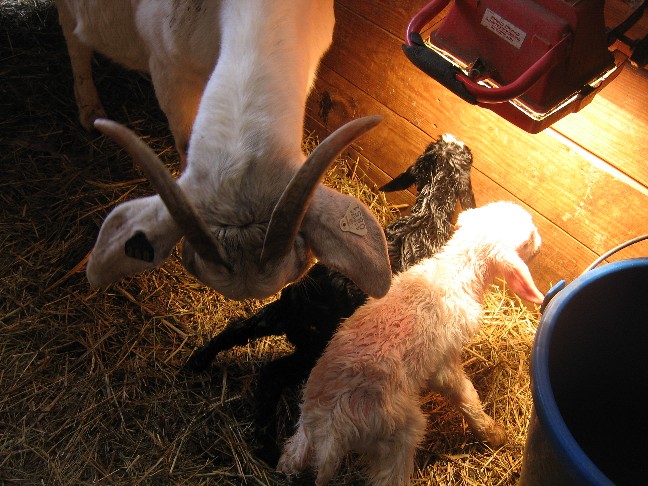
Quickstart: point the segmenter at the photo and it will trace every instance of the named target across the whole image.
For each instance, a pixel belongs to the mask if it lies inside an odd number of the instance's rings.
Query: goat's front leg
[[[472,383],[465,374],[460,365],[452,371],[446,374],[443,383],[439,383],[431,384],[436,390],[442,394],[455,406],[461,411],[469,426],[478,439],[487,443],[494,448],[500,448],[506,441],[506,430],[499,425],[488,415],[484,412],[483,407],[477,392]]]
[[[279,460],[280,450],[277,444],[277,408],[282,395],[285,390],[294,390],[306,380],[310,371],[314,366],[319,355],[318,353],[301,352],[298,348],[293,354],[282,357],[265,365],[260,373],[255,391],[255,412],[254,421],[255,437],[259,445],[257,455],[269,465],[274,468]]]
[[[185,170],[191,132],[208,76],[203,76],[190,72],[181,72],[171,69],[169,65],[163,62],[153,59],[150,63],[151,77],[161,109],[166,115],[181,161],[181,169]]]
[[[74,33],[76,23],[63,2],[56,2],[59,15],[59,20],[66,42],[72,69],[74,89],[74,93],[79,113],[80,123],[86,130],[91,131],[94,127],[94,121],[98,118],[105,118],[106,114],[98,95],[92,76],[91,64],[93,53],[92,49],[80,41]]]
[[[208,367],[219,352],[230,349],[235,346],[245,345],[251,340],[266,336],[283,334],[283,320],[277,311],[279,306],[278,301],[275,301],[251,316],[243,319],[236,319],[229,322],[223,331],[211,339],[207,345],[193,353],[186,364],[186,368],[192,371],[203,371]]]

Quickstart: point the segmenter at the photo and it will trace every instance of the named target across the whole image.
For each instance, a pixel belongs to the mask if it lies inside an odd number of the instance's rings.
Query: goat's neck
[[[285,158],[303,160],[301,149],[305,103],[321,56],[330,43],[333,24],[333,9],[331,0],[281,2],[256,0],[231,0],[223,2],[221,18],[221,47],[218,61],[204,92],[190,142],[189,170],[210,170],[218,163],[221,174],[226,174],[228,169],[238,170],[249,161],[281,155]],[[208,154],[220,154],[218,160],[210,159]]]
[[[488,245],[476,244],[470,247],[454,248],[446,247],[446,259],[450,264],[452,268],[456,269],[456,273],[454,281],[458,288],[474,299],[477,303],[481,304],[485,293],[493,282],[496,275],[493,262],[495,250]]]
[[[437,228],[445,226],[449,227],[452,223],[452,218],[456,209],[457,194],[456,185],[457,185],[456,176],[450,174],[445,171],[441,171],[440,173],[436,174],[433,180],[421,187],[417,195],[416,201],[411,210],[412,214],[421,214],[430,217],[430,228],[433,225]]]

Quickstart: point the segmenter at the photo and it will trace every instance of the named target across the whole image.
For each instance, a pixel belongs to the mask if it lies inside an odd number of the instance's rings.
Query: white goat
[[[354,450],[364,454],[372,485],[406,485],[413,471],[415,449],[424,436],[426,422],[419,405],[419,395],[426,386],[443,394],[462,411],[469,425],[478,438],[498,447],[505,442],[505,430],[484,412],[477,393],[461,366],[461,348],[479,328],[483,294],[496,276],[501,275],[518,295],[538,304],[544,298],[535,285],[524,261],[532,257],[540,246],[540,237],[527,212],[513,203],[500,202],[462,212],[458,219],[458,229],[440,253],[395,276],[391,289],[383,299],[371,299],[342,324],[314,368],[304,389],[298,429],[285,446],[277,469],[289,474],[298,473],[311,463],[317,470],[316,485],[324,485],[334,476],[341,458],[347,451]]]
[[[56,4],[70,54],[81,121],[86,128],[94,125],[122,145],[143,169],[160,195],[125,202],[114,209],[104,223],[86,270],[91,285],[101,286],[163,263],[177,242],[184,236],[183,263],[191,273],[226,296],[237,299],[268,296],[303,275],[316,258],[349,277],[371,296],[385,295],[391,279],[385,239],[380,226],[367,207],[351,196],[343,195],[320,184],[325,169],[343,148],[380,121],[380,117],[368,117],[350,122],[330,136],[306,159],[301,150],[305,104],[321,57],[331,43],[334,21],[332,0],[297,0],[286,3],[268,0],[163,0],[57,0]],[[116,123],[96,118],[105,116],[91,77],[90,61],[93,49],[130,68],[150,72],[159,102],[167,117],[181,155],[187,148],[186,167],[177,182],[172,179],[159,160],[131,131]]]

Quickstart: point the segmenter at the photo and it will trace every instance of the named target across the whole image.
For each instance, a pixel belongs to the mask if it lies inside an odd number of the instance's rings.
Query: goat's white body
[[[313,370],[304,389],[298,431],[286,444],[278,469],[288,473],[298,473],[311,462],[318,471],[317,485],[325,485],[335,473],[340,459],[348,450],[364,453],[372,485],[406,485],[413,470],[414,451],[425,433],[425,419],[419,405],[420,392],[425,388],[440,392],[462,411],[471,428],[479,438],[499,447],[505,441],[505,432],[483,411],[478,395],[461,367],[461,350],[479,328],[483,294],[496,275],[504,273],[508,280],[510,276],[504,267],[512,262],[519,267],[513,270],[517,277],[528,271],[516,251],[527,259],[537,251],[540,239],[527,214],[516,231],[527,232],[528,247],[515,247],[526,242],[519,238],[511,241],[511,251],[517,255],[501,263],[500,247],[485,244],[477,238],[466,237],[471,228],[459,229],[440,253],[395,276],[390,291],[381,299],[371,299],[342,324]],[[524,275],[525,283],[531,285],[523,294],[537,301],[540,297],[528,275]]]
[[[281,154],[293,163],[288,178],[304,159],[301,147],[305,102],[312,85],[320,59],[331,43],[334,23],[332,0],[302,0],[290,2],[290,10],[281,3],[262,0],[194,1],[112,0],[108,9],[104,0],[58,0],[64,22],[73,23],[73,35],[84,44],[128,68],[150,73],[160,105],[168,116],[191,121],[189,126],[174,127],[171,119],[172,131],[187,143],[197,109],[188,174],[183,174],[185,180],[206,175],[229,181],[233,172],[245,172],[252,156],[256,159]],[[202,97],[200,105],[193,106]],[[272,167],[279,172],[282,167]]]
[[[57,0],[60,19],[70,51],[75,77],[75,88],[82,123],[87,129],[91,128],[93,119],[105,115],[93,83],[88,61],[93,49],[130,69],[150,73],[160,105],[167,116],[177,144],[183,157],[200,97],[219,56],[220,46],[220,17],[221,1],[188,3],[179,1],[115,0],[108,3],[101,0]]]
[[[161,107],[166,114],[180,154],[186,153],[186,167],[177,182],[223,247],[230,261],[231,273],[200,258],[190,249],[186,251],[185,266],[205,283],[231,298],[266,297],[302,275],[316,257],[352,278],[371,295],[384,295],[390,283],[385,239],[373,214],[363,205],[361,211],[369,231],[363,239],[340,230],[339,222],[354,200],[319,185],[291,249],[281,260],[258,266],[265,232],[278,199],[305,159],[301,149],[306,98],[312,86],[320,59],[331,43],[334,24],[333,0],[297,0],[289,2],[262,0],[198,0],[190,2],[175,0],[57,0],[61,24],[68,44],[75,81],[75,93],[82,123],[89,128],[104,113],[92,80],[89,59],[94,49],[130,68],[149,72]],[[144,200],[130,201],[116,208],[105,222],[88,265],[88,277],[93,285],[100,286],[162,263],[182,234],[158,196]],[[148,262],[125,258],[123,246],[136,232],[144,233],[154,249],[154,261]],[[357,261],[364,258],[368,272]],[[362,276],[375,271],[382,275]]]

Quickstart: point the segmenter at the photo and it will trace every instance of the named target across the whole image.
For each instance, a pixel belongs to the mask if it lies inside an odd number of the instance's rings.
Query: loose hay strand
[[[51,0],[0,1],[0,134],[0,245],[0,483],[70,485],[104,482],[114,484],[289,484],[254,457],[251,441],[254,383],[263,364],[292,351],[283,337],[270,337],[220,354],[209,372],[195,375],[181,371],[188,356],[232,319],[253,313],[265,304],[254,300],[232,303],[188,277],[175,253],[164,266],[99,291],[89,288],[82,267],[106,213],[119,202],[152,193],[148,184],[124,154],[103,136],[85,133],[79,126],[66,49]],[[428,434],[417,456],[418,471],[413,484],[516,484],[531,400],[528,379],[530,348],[539,317],[498,286],[487,296],[483,328],[464,353],[465,365],[488,411],[509,430],[509,444],[495,452],[475,440],[459,415],[439,395],[427,394],[420,399],[429,419]],[[135,128],[174,171],[179,170],[171,137],[148,80],[97,57],[95,67],[98,89],[109,114]],[[325,184],[362,199],[385,225],[397,215],[382,194],[367,185],[357,161],[340,158],[327,174]],[[287,393],[280,408],[280,429],[284,437],[293,431],[298,393]],[[334,484],[364,484],[354,457],[349,457]],[[318,142],[311,133],[303,139],[307,153]]]

